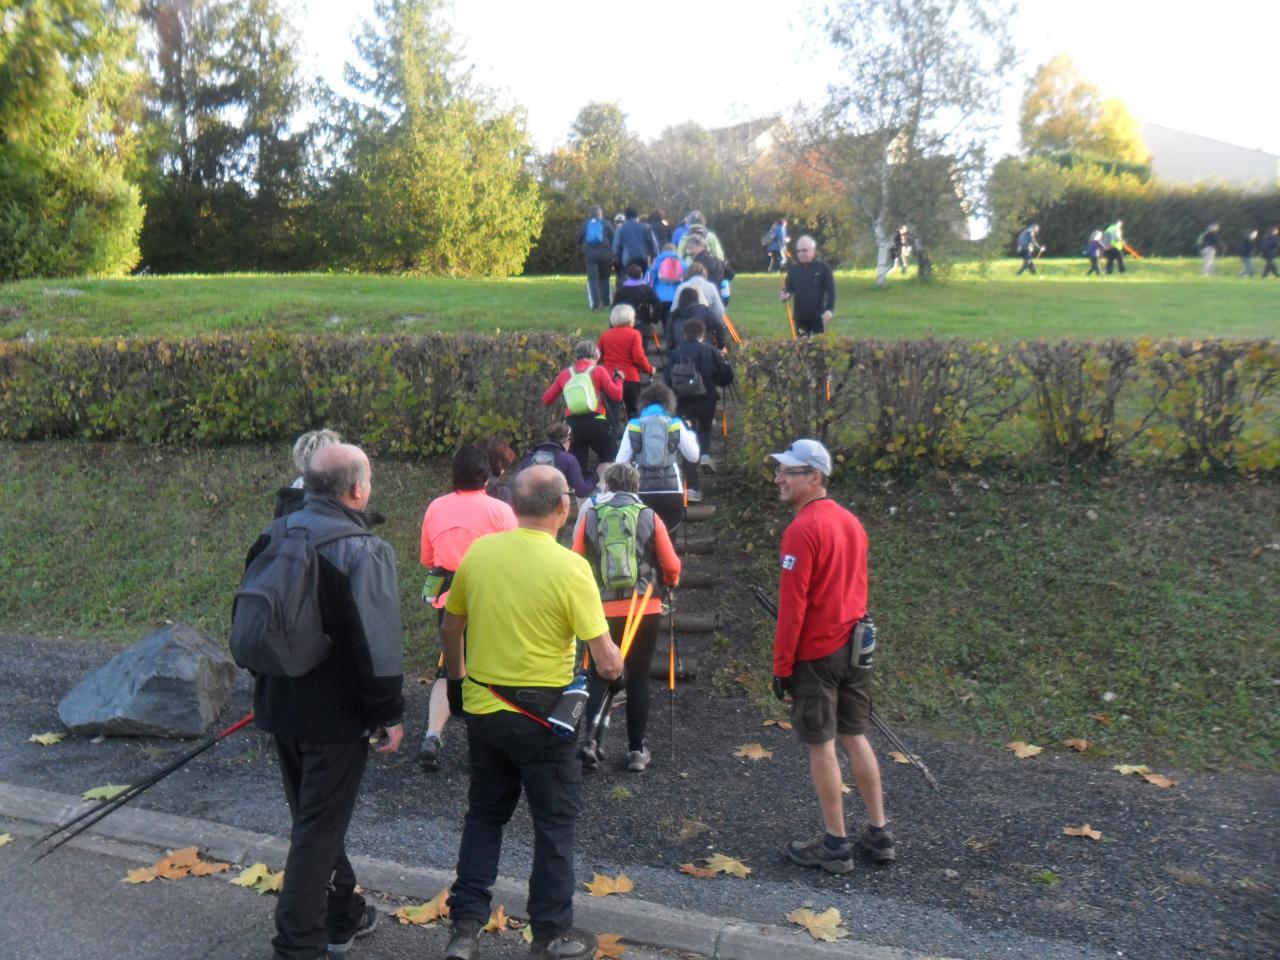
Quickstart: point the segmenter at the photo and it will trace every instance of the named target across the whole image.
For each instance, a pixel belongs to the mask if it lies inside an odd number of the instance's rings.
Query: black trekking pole
[[[923,762],[908,749],[872,706],[869,711],[869,718],[873,726],[905,757],[909,763],[919,771],[934,790],[940,792],[940,787],[936,780]],[[778,614],[778,609],[768,594],[757,584],[752,584],[749,589],[756,600],[776,621]]]
[[[130,786],[119,794],[103,800],[49,831],[32,843],[32,848],[46,842],[74,825],[79,825],[33,859],[34,863],[53,853],[62,846],[190,761],[222,740],[246,726],[255,719],[252,711],[236,723],[210,738],[194,749],[176,759],[154,773]]]
[[[674,624],[675,616],[674,599],[675,591],[671,590],[668,595],[669,641],[669,675],[668,679],[669,693],[669,716],[670,748],[673,764],[676,757],[675,716],[676,657]]]

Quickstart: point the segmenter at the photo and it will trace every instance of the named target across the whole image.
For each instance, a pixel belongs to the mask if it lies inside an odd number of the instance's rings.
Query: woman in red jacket
[[[635,309],[629,304],[618,304],[613,307],[609,318],[610,328],[601,335],[598,341],[601,366],[611,373],[621,370],[623,381],[623,401],[626,412],[624,422],[637,415],[640,386],[640,372],[653,376],[653,368],[646,355],[641,335],[635,328]]]
[[[617,446],[617,440],[606,413],[605,400],[622,401],[622,374],[610,372],[599,364],[600,353],[593,341],[583,340],[575,344],[573,365],[563,370],[543,395],[543,404],[549,406],[562,396],[566,407],[565,418],[572,432],[570,452],[578,461],[584,476],[588,476],[588,453],[593,450],[601,463],[613,462]]]

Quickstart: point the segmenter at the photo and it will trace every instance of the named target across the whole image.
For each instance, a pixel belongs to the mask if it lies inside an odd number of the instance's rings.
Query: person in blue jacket
[[[621,274],[632,264],[637,262],[646,271],[659,252],[654,236],[648,225],[638,220],[638,211],[633,207],[628,207],[625,211],[625,220],[621,226],[614,234],[612,246],[613,262]]]
[[[677,289],[685,281],[685,265],[674,243],[665,244],[650,270],[650,282],[659,301],[660,308],[657,322],[658,328],[665,329],[670,314]]]
[[[586,266],[589,308],[593,311],[610,309],[609,280],[612,262],[612,247],[614,239],[614,227],[603,217],[602,208],[597,205],[591,208],[588,219],[584,221],[578,232],[578,239],[585,261]]]

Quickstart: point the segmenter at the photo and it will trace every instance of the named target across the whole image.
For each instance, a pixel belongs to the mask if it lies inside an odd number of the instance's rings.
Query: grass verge
[[[1093,753],[1133,762],[1167,762],[1194,767],[1276,770],[1278,720],[1275,691],[1280,671],[1280,490],[1273,484],[1240,480],[1185,480],[1147,475],[1033,482],[997,475],[962,474],[917,482],[843,483],[833,493],[861,517],[871,539],[872,608],[882,632],[878,701],[884,716],[999,745],[1017,739],[1058,750],[1061,739],[1083,737],[1094,742]],[[273,490],[291,476],[287,447],[167,448],[60,443],[0,444],[0,492],[9,508],[0,515],[0,630],[131,642],[166,620],[186,620],[222,638],[246,549],[269,519]],[[745,583],[775,584],[776,544],[789,515],[780,505],[762,508],[773,496],[766,478],[722,478],[718,520],[729,655],[747,662],[761,697],[767,684],[769,635],[745,590]],[[423,575],[417,561],[420,520],[427,501],[448,488],[446,463],[380,460],[375,464],[373,504],[390,518],[379,530],[398,550],[407,647],[415,670],[434,665],[435,625],[416,597]]]

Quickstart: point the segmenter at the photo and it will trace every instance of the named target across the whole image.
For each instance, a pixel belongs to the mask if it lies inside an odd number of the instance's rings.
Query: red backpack
[[[684,266],[679,257],[674,255],[662,258],[658,265],[657,276],[660,283],[681,283],[684,279]]]

